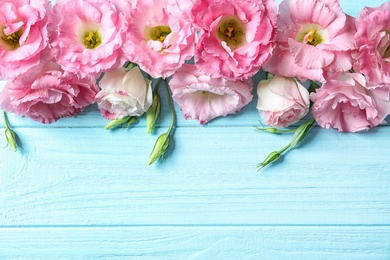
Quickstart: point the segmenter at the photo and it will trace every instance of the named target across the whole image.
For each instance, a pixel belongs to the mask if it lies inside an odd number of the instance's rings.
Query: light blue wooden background
[[[178,124],[174,134],[173,148],[163,163],[146,167],[147,159],[156,138],[169,125],[169,114],[165,105],[157,133],[151,136],[146,134],[144,119],[131,129],[108,132],[103,128],[107,121],[101,117],[96,107],[92,106],[75,118],[61,120],[53,125],[41,125],[24,118],[10,116],[10,120],[23,146],[17,154],[6,148],[0,150],[0,259],[114,259],[118,258],[153,259],[390,259],[390,165],[389,161],[390,125],[381,126],[372,131],[353,134],[340,133],[315,127],[301,147],[287,154],[281,162],[256,173],[256,165],[271,151],[283,147],[292,136],[276,136],[256,131],[253,126],[258,124],[259,117],[255,108],[256,98],[242,113],[214,121],[205,126],[183,120],[181,112],[177,109]],[[356,16],[364,5],[377,6],[384,1],[364,0],[340,0],[346,13]],[[5,139],[0,137],[0,147],[5,146]]]

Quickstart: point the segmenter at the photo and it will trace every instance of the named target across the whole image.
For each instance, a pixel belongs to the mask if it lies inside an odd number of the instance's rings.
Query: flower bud
[[[278,160],[281,156],[281,152],[279,151],[274,151],[270,153],[267,157],[262,163],[258,164],[258,170],[262,169],[263,168],[269,164],[274,162]]]
[[[128,127],[132,124],[136,122],[137,122],[138,117],[135,116],[131,116],[128,120],[124,125],[124,127]]]
[[[159,92],[154,92],[153,95],[153,102],[151,106],[149,108],[146,113],[146,119],[147,133],[150,134],[151,134],[155,125],[157,119],[160,113],[161,105],[161,99],[159,94],[157,93]]]
[[[126,116],[119,119],[115,119],[111,120],[110,121],[105,127],[106,130],[108,130],[112,128],[114,128],[127,122],[133,118],[134,117],[128,116]]]
[[[145,78],[138,66],[137,66],[128,71],[126,71],[123,67],[117,70],[106,72],[98,83],[101,89],[95,97],[95,100],[102,115],[109,120],[122,118],[128,116],[142,116],[149,108],[152,103],[152,92],[151,81]]]
[[[9,128],[7,127],[5,131],[5,135],[8,143],[16,153],[17,150],[16,141],[16,136],[14,132]]]
[[[306,88],[295,79],[293,78],[288,78],[280,76],[275,76],[271,79],[260,81],[257,87],[258,101],[256,107],[263,122],[270,126],[278,128],[288,127],[292,124],[297,122],[309,112],[309,106],[310,102],[309,93]]]
[[[315,121],[313,118],[311,121],[306,122],[306,123],[299,126],[296,130],[293,136],[292,140],[290,144],[290,148],[288,149],[292,149],[302,141],[305,137],[313,125]]]
[[[293,132],[296,130],[294,129],[279,129],[272,127],[256,127],[258,130],[266,132],[273,134],[288,133]]]
[[[169,147],[170,141],[169,133],[163,133],[158,137],[156,141],[153,149],[149,157],[149,160],[148,165],[150,165],[164,154],[168,147]]]

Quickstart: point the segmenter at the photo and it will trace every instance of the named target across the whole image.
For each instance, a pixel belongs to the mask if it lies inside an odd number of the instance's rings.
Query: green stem
[[[5,111],[3,111],[3,116],[4,124],[7,129],[9,129],[9,125],[7,120],[7,116]]]
[[[290,144],[286,145],[285,147],[278,151],[280,154],[283,154],[286,150],[290,148]]]
[[[161,76],[156,83],[155,87],[153,91],[153,93],[156,93],[158,91],[160,84],[162,80]]]
[[[168,130],[167,131],[168,134],[170,134],[174,126],[175,122],[175,114],[173,105],[172,101],[172,97],[171,97],[167,81],[165,80],[164,79],[166,88],[166,93],[168,101],[168,103],[171,115],[171,123]]]
[[[148,165],[150,165],[155,161],[160,158],[162,158],[164,154],[168,148],[170,144],[171,139],[170,136],[172,132],[172,130],[175,124],[175,118],[174,107],[172,101],[172,97],[171,97],[168,84],[166,80],[165,80],[166,94],[170,111],[171,115],[171,122],[169,127],[168,130],[159,136],[156,141],[153,149],[149,157]]]

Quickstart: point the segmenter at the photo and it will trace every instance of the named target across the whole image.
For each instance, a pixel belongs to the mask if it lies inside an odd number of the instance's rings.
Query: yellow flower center
[[[89,49],[93,49],[97,47],[102,43],[101,41],[101,37],[98,32],[94,31],[89,31],[84,34],[84,45]]]
[[[310,30],[308,34],[308,43],[310,44],[314,44],[314,36],[316,32],[315,30]]]
[[[170,27],[168,26],[157,26],[155,27],[149,28],[149,36],[151,40],[160,41],[160,42],[164,42],[165,38],[172,32]]]
[[[21,46],[20,45],[19,41],[21,36],[23,32],[22,29],[19,30],[11,34],[7,35],[4,33],[4,29],[3,28],[3,32],[1,36],[1,40],[5,43],[8,48],[9,46],[9,49],[14,50],[12,49],[16,49]]]
[[[327,30],[316,24],[303,24],[296,37],[296,41],[313,46],[317,46],[319,44],[325,44],[329,42],[329,35]]]
[[[222,41],[226,42],[228,46],[232,49],[235,49],[241,45],[245,40],[245,26],[238,17],[228,17],[222,18],[218,25],[217,30],[217,37]]]
[[[234,30],[234,28],[232,27],[227,27],[226,30],[228,31],[225,31],[225,36],[229,39],[233,38],[232,37],[232,34]]]
[[[321,42],[321,38],[316,34],[316,30],[310,30],[307,35],[307,44],[315,46]]]

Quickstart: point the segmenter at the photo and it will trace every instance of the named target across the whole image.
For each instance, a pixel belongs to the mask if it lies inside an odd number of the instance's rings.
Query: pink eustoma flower
[[[271,79],[260,81],[257,88],[257,93],[258,97],[257,108],[262,119],[267,125],[274,127],[286,127],[297,122],[308,113],[310,102],[308,90],[295,79],[293,78],[287,78],[279,76],[275,76]]]
[[[373,8],[365,7],[357,18],[357,32],[355,36],[355,40],[357,49],[354,55],[355,60],[354,67],[354,71],[363,73],[370,84],[379,84],[383,83],[388,84],[390,83],[390,2],[386,2],[377,8]]]
[[[51,6],[49,0],[8,0],[0,2],[0,77],[5,78],[12,78],[24,73],[30,68],[40,63],[41,53],[48,45],[48,36],[47,27],[48,13]]]
[[[1,93],[0,98],[0,108],[8,112],[12,112],[18,115],[26,116],[33,120],[46,124],[55,122],[60,118],[73,116],[79,113],[84,108],[92,103],[98,91],[94,78],[79,79],[75,74],[65,72],[56,64],[52,62],[48,62],[37,65],[24,74],[8,82]]]
[[[195,65],[206,74],[212,77],[224,77],[230,80],[240,80],[249,78],[258,72],[262,64],[269,58],[274,46],[276,19],[274,0],[244,0],[240,1],[228,0],[199,0],[192,10],[192,14],[194,22],[201,30],[200,38],[196,46],[195,57]]]
[[[91,74],[95,74],[120,68],[126,60],[123,54],[122,47],[126,25],[124,14],[109,0],[58,0],[54,6],[49,19],[50,36],[50,40],[56,60],[64,70],[77,74],[82,77]]]
[[[324,72],[337,72],[348,71],[352,66],[352,59],[351,55],[354,48],[354,42],[353,37],[356,31],[354,18],[344,13],[341,8],[338,1],[334,0],[283,0],[280,5],[277,23],[278,29],[276,40],[277,48],[273,51],[272,59],[262,67],[271,73],[288,77],[297,77],[303,81],[307,79],[315,80],[325,82]]]
[[[251,88],[252,80],[238,81],[234,82],[223,78],[212,78],[204,74],[192,64],[184,64],[172,77],[169,83],[172,93],[172,97],[178,104],[184,115],[184,119],[197,119],[199,123],[204,124],[217,117],[224,116],[235,113],[239,111],[252,100]]]
[[[382,89],[381,86],[375,86],[367,87],[365,77],[359,73],[343,73],[330,79],[318,90],[309,96],[314,103],[312,107],[311,112],[314,118],[319,125],[324,128],[336,128],[340,131],[353,132],[364,130],[368,130],[384,122],[385,118],[390,112],[389,92]]]
[[[128,28],[126,37],[126,41],[123,48],[129,60],[138,64],[140,68],[155,78],[161,77],[165,78],[171,75],[187,60],[193,56],[195,35],[193,26],[190,20],[189,13],[192,6],[192,1],[166,0],[159,1],[151,0],[140,0],[133,3],[132,11],[128,17]]]

